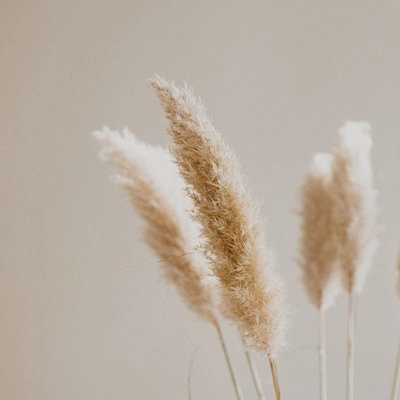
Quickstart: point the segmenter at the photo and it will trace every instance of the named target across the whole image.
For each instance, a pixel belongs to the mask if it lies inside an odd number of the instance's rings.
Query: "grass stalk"
[[[224,337],[223,333],[222,332],[220,324],[216,321],[215,325],[221,345],[229,371],[234,388],[236,394],[237,400],[243,400],[243,396],[240,387],[235,373],[233,367],[228,351]]]
[[[270,356],[269,355],[269,360],[271,371],[274,387],[275,390],[276,400],[281,400],[281,393],[279,383],[278,374],[276,364],[274,359]]]
[[[400,345],[399,343],[397,358],[393,383],[391,396],[391,400],[396,400],[398,397],[398,391],[400,380]]]
[[[354,290],[348,294],[348,314],[347,337],[347,400],[354,400],[354,342],[355,320],[355,295]]]
[[[253,380],[257,393],[259,400],[266,400],[265,395],[263,389],[258,371],[253,359],[252,355],[249,349],[245,348],[245,353],[249,367]]]
[[[327,400],[327,385],[326,362],[326,335],[325,314],[325,310],[322,306],[319,311],[319,362],[320,384],[320,400]]]

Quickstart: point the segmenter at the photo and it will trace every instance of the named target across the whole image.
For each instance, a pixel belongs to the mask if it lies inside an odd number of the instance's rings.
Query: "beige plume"
[[[134,207],[145,223],[145,240],[163,262],[164,270],[167,279],[174,284],[189,307],[203,318],[215,324],[217,320],[215,284],[210,278],[207,261],[195,248],[199,245],[197,228],[187,212],[187,208],[190,204],[190,200],[185,194],[183,181],[168,151],[162,148],[148,145],[136,139],[134,135],[125,128],[122,133],[104,128],[103,131],[97,131],[93,134],[101,143],[100,157],[111,164],[117,171],[117,180],[125,190]]]
[[[213,271],[220,283],[224,313],[236,323],[241,334],[250,346],[273,357],[284,342],[284,333],[286,324],[287,310],[284,300],[284,291],[282,282],[275,272],[275,261],[270,251],[266,250],[257,208],[251,200],[240,173],[238,161],[211,124],[200,101],[187,86],[179,88],[158,77],[150,81],[157,94],[169,122],[168,131],[172,140],[171,151],[175,157],[181,173],[189,188],[189,193],[194,202],[196,219],[201,223],[203,236],[205,240],[204,252],[211,261]]]
[[[319,311],[319,353],[320,400],[327,400],[327,393],[326,333],[325,310],[332,304],[339,287],[337,278],[338,256],[334,225],[334,203],[332,179],[332,169],[333,159],[332,155],[324,153],[318,153],[314,155],[310,170],[301,190],[301,202],[302,206],[300,214],[302,220],[300,245],[300,266],[303,272],[302,279],[311,302]]]
[[[300,215],[302,219],[300,245],[300,266],[303,272],[302,279],[311,302],[316,308],[328,308],[332,303],[337,292],[338,286],[336,276],[338,257],[333,220],[332,168],[333,158],[331,154],[319,153],[314,155],[310,170],[301,190],[301,208]]]
[[[334,150],[333,177],[334,194],[335,200],[334,205],[336,235],[339,253],[342,282],[344,289],[350,293],[354,291],[360,292],[377,246],[376,229],[375,225],[378,209],[376,204],[377,192],[374,188],[370,152],[373,144],[370,132],[370,125],[366,122],[354,122],[348,121],[339,131],[339,141]]]
[[[375,225],[378,209],[376,204],[377,192],[374,188],[370,155],[372,144],[372,139],[370,133],[370,125],[365,122],[354,122],[348,121],[339,131],[339,139],[334,151],[334,159],[332,176],[334,200],[334,225],[340,263],[342,285],[348,293],[347,356],[347,400],[354,400],[355,331],[356,293],[360,292],[377,246],[376,229]]]

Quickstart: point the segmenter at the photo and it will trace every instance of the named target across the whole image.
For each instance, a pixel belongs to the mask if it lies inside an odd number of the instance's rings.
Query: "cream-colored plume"
[[[210,278],[207,261],[195,250],[199,243],[199,238],[197,226],[190,218],[186,208],[190,205],[190,200],[185,194],[183,181],[168,151],[160,147],[148,145],[136,139],[134,135],[125,128],[122,133],[104,128],[104,130],[94,132],[94,136],[101,142],[102,148],[100,152],[100,157],[114,166],[117,171],[117,180],[126,191],[135,209],[145,222],[145,240],[163,262],[165,274],[168,280],[174,284],[189,307],[210,322],[216,324],[216,307],[215,282]]]
[[[371,264],[377,246],[376,229],[375,225],[378,209],[376,204],[377,192],[374,188],[370,152],[373,144],[370,132],[370,125],[366,122],[354,122],[348,121],[339,131],[339,140],[334,152],[333,175],[334,212],[336,235],[336,241],[338,245],[342,283],[344,289],[350,293],[354,291],[359,292],[362,288],[366,275]]]
[[[302,219],[300,245],[300,266],[303,272],[302,279],[307,291],[311,303],[319,309],[326,309],[331,305],[338,290],[337,268],[338,256],[333,221],[332,169],[333,155],[324,153],[318,153],[314,155],[310,170],[301,190],[302,207],[300,213]]]
[[[175,157],[181,173],[189,187],[189,193],[195,205],[195,216],[202,226],[202,233],[205,240],[203,250],[211,261],[213,271],[220,283],[222,295],[223,309],[226,316],[236,323],[241,334],[249,345],[273,357],[284,341],[284,332],[286,324],[287,310],[284,299],[282,282],[275,272],[275,262],[271,252],[266,250],[262,231],[257,209],[251,200],[240,173],[238,161],[215,130],[206,114],[200,101],[187,86],[179,88],[158,77],[150,81],[157,94],[169,122],[168,131],[172,140],[171,151]]]

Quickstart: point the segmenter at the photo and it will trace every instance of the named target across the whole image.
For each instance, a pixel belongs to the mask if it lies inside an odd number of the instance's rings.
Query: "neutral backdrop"
[[[304,294],[296,261],[299,234],[298,191],[313,153],[332,149],[338,128],[347,120],[370,120],[374,133],[373,161],[380,206],[381,244],[363,294],[358,302],[355,387],[357,400],[388,399],[400,330],[400,301],[396,294],[396,264],[400,239],[400,114],[400,3],[396,1],[160,1],[42,1],[0,1],[0,188],[0,398],[6,400],[137,399],[187,400],[189,364],[193,360],[191,380],[192,400],[234,399],[234,394],[214,330],[187,310],[175,291],[164,281],[158,261],[141,240],[140,223],[123,195],[110,178],[112,170],[97,159],[97,145],[89,133],[105,124],[116,130],[126,125],[147,143],[167,145],[164,118],[146,79],[157,73],[178,83],[188,80],[202,98],[215,125],[240,158],[254,197],[262,202],[269,245],[276,249],[292,310],[288,350],[280,356],[279,369],[284,400],[310,400],[318,398],[317,315]],[[345,400],[345,323],[346,299],[343,295],[328,315],[328,367],[330,400]],[[225,323],[229,346],[247,400],[256,398],[236,331]],[[269,399],[273,398],[266,359],[256,358]]]

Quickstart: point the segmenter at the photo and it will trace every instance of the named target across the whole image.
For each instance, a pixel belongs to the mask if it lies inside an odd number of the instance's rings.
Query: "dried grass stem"
[[[216,322],[215,325],[218,335],[221,346],[222,347],[225,358],[230,374],[231,378],[234,388],[236,394],[237,400],[243,400],[243,396],[239,385],[238,380],[234,371],[232,362],[230,358],[223,333],[219,322]]]
[[[325,309],[320,307],[319,314],[319,363],[320,385],[320,400],[327,400],[327,384],[326,363],[326,334],[325,313]]]
[[[398,350],[394,376],[392,390],[391,396],[391,400],[397,400],[398,396],[398,391],[400,380],[400,345],[399,343]]]
[[[274,388],[275,390],[276,400],[281,400],[281,394],[278,376],[278,373],[275,360],[270,356],[269,357],[269,362],[272,376],[273,380]]]
[[[245,347],[245,354],[253,380],[257,393],[259,400],[266,400],[265,396],[260,378],[257,367],[256,366],[251,353],[249,349]]]
[[[355,307],[356,309],[355,298],[356,296],[354,292],[348,293],[348,314],[347,337],[347,400],[353,400],[354,398],[354,348],[355,326]]]

